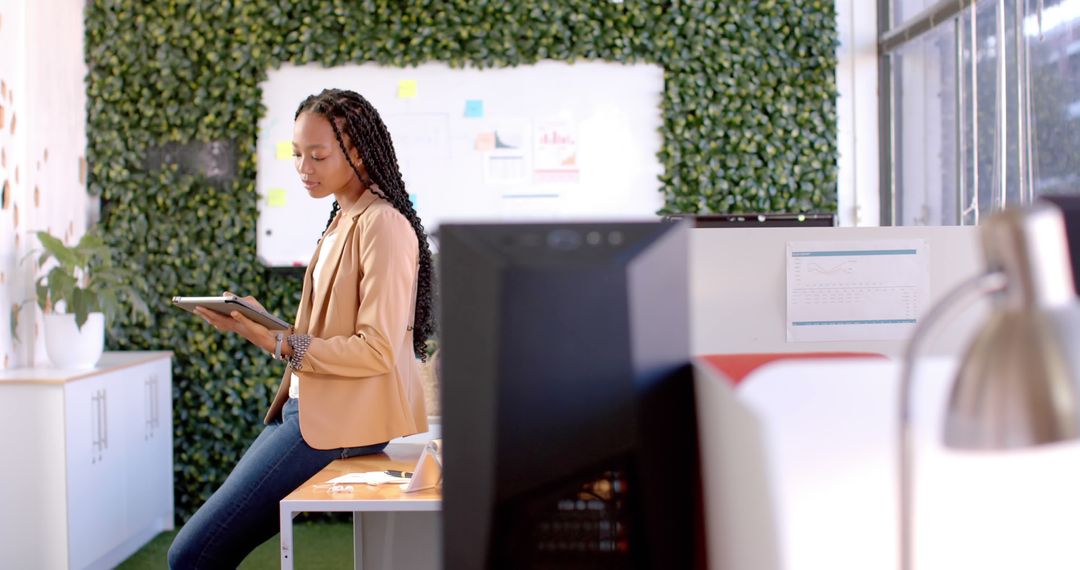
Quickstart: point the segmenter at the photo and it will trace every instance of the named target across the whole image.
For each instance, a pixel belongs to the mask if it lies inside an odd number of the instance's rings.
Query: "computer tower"
[[[440,229],[441,350],[445,478],[443,547],[446,570],[490,568],[689,568],[704,567],[696,425],[689,360],[687,229],[686,223],[611,223],[443,225]]]

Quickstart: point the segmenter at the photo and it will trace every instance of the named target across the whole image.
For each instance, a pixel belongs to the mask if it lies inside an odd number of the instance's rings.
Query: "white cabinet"
[[[171,522],[173,509],[172,476],[172,429],[170,372],[167,361],[163,361],[157,370],[149,370],[147,375],[137,378],[138,382],[124,392],[124,408],[131,413],[123,419],[129,422],[120,432],[125,436],[124,446],[127,451],[127,472],[136,476],[127,480],[128,497],[126,514],[127,526],[131,531],[159,524],[157,520],[167,511]],[[161,481],[170,481],[168,493],[161,493]]]
[[[64,388],[64,409],[66,460],[65,469],[68,519],[67,524],[69,559],[73,568],[83,567],[75,561],[93,561],[102,557],[117,544],[123,541],[125,522],[124,510],[115,507],[123,504],[126,491],[120,483],[125,477],[124,448],[115,441],[109,442],[118,433],[118,416],[129,412],[116,405],[124,384],[135,380],[127,377],[120,381],[106,375],[69,383]]]
[[[0,568],[106,568],[115,566],[160,532],[173,527],[171,354],[167,352],[107,352],[97,368],[83,371],[30,369],[0,371],[0,470]]]

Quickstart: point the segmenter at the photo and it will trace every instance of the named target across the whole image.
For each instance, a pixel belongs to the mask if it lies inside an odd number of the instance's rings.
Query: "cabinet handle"
[[[104,449],[108,449],[107,406],[107,391],[103,388],[101,398],[103,411],[102,416],[103,433],[102,440]]]
[[[152,379],[150,378],[144,380],[144,434],[144,440],[148,440],[152,437],[153,433],[152,402]]]
[[[93,406],[92,412],[95,424],[94,429],[96,439],[93,442],[93,448],[92,463],[96,463],[103,460],[103,451],[107,446],[105,431],[105,394],[104,390],[97,390],[92,398]]]
[[[151,414],[152,426],[156,432],[159,426],[158,415],[158,378],[156,375],[151,378]]]
[[[91,431],[92,435],[91,448],[91,463],[94,464],[97,460],[97,456],[100,444],[100,428],[98,399],[96,391],[91,398]]]

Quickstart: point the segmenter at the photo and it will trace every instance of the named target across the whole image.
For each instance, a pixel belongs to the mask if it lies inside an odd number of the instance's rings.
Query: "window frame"
[[[897,209],[898,193],[896,142],[897,131],[895,91],[892,84],[893,72],[892,57],[899,49],[910,44],[941,25],[951,21],[954,27],[959,26],[959,18],[965,10],[976,4],[979,0],[943,0],[932,5],[899,26],[893,27],[893,0],[878,0],[878,18],[879,92],[881,99],[879,120],[881,177],[880,181],[881,225],[894,226],[901,217]],[[957,100],[957,150],[956,165],[964,164],[963,113]],[[958,169],[956,224],[962,225],[963,220],[964,188],[963,167]],[[958,51],[963,49],[961,33],[956,33],[958,62],[956,66],[958,94],[963,87],[962,62]]]

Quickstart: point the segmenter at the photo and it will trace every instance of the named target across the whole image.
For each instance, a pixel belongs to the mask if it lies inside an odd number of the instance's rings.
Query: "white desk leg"
[[[293,570],[294,564],[293,533],[293,528],[292,521],[294,513],[281,503],[280,510],[280,548],[281,570]]]
[[[354,570],[363,570],[364,563],[363,542],[363,512],[353,511],[353,530],[354,552]]]

